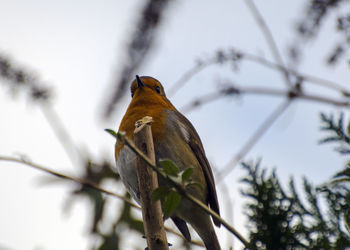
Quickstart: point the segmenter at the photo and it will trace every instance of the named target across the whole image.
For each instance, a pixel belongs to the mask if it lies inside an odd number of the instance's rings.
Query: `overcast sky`
[[[100,118],[114,78],[122,68],[125,45],[144,1],[51,1],[37,0],[33,1],[3,0],[0,4],[0,52],[26,68],[33,71],[54,90],[54,108],[61,118],[80,150],[86,150],[97,158],[101,155],[113,160],[114,140],[102,130],[106,128],[118,128],[120,120],[130,100],[129,92],[111,120],[106,121]],[[273,60],[265,40],[244,1],[174,1],[163,22],[153,52],[138,74],[153,76],[162,82],[166,91],[187,70],[194,66],[197,58],[208,58],[219,49],[235,48]],[[43,185],[45,174],[21,165],[0,162],[2,180],[0,184],[1,203],[0,212],[0,249],[30,250],[37,249],[85,249],[94,239],[89,238],[86,220],[89,213],[85,201],[76,202],[67,217],[62,210],[71,189],[64,185]],[[247,156],[247,160],[262,159],[263,165],[271,169],[276,168],[279,176],[285,181],[293,174],[300,184],[300,176],[306,176],[315,184],[321,184],[344,165],[346,159],[333,152],[330,145],[318,146],[316,142],[324,136],[319,130],[319,111],[338,113],[342,109],[305,101],[295,103],[283,114]],[[202,139],[208,158],[219,172],[227,164],[264,120],[284,99],[277,97],[263,97],[255,95],[217,101],[186,114],[196,128]],[[63,171],[78,175],[79,169],[73,166],[38,107],[32,103],[22,94],[13,97],[7,87],[0,86],[0,155],[11,155],[24,154],[32,160],[59,171]],[[267,86],[280,89],[286,89],[281,74],[252,63],[244,62],[238,71],[232,71],[230,66],[213,66],[194,76],[186,86],[170,99],[179,109],[189,103],[192,98],[216,90],[218,82],[229,79],[244,86]],[[257,4],[275,37],[277,43],[284,56],[288,45],[293,41],[295,22],[302,12],[305,1],[288,1],[268,0]],[[306,46],[304,60],[298,68],[304,72],[345,84],[345,79],[349,79],[349,67],[345,64],[332,68],[325,67],[324,58],[336,37],[330,35],[334,24],[329,24],[315,41]],[[238,166],[224,179],[234,203],[234,224],[240,231],[245,232],[245,221],[242,214],[239,179],[245,174]],[[222,242],[228,241],[224,228],[217,231]],[[219,201],[223,204],[222,184],[218,184]],[[306,89],[324,95],[330,92],[315,88]],[[223,207],[223,216],[230,217]]]

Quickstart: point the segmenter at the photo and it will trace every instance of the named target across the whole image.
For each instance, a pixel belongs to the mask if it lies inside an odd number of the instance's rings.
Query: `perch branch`
[[[140,195],[143,224],[147,241],[148,249],[153,250],[165,250],[169,249],[164,227],[162,215],[162,210],[160,201],[153,202],[151,199],[151,195],[158,186],[158,182],[157,173],[147,166],[147,165],[143,160],[138,157],[137,160],[137,172],[138,184]],[[137,126],[134,132],[134,138],[135,144],[138,148],[142,149],[143,153],[147,155],[152,163],[155,164],[155,155],[152,135],[151,126],[151,117],[150,120]],[[144,117],[141,121],[145,119]]]
[[[255,132],[250,138],[244,145],[231,161],[220,173],[218,177],[218,182],[222,181],[237,164],[253,147],[265,133],[287,108],[288,108],[292,101],[292,99],[288,99],[276,108],[270,115],[258,128]]]

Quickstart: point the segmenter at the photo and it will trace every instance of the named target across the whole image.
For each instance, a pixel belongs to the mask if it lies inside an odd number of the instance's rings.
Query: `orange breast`
[[[135,123],[139,120],[146,116],[149,116],[153,118],[152,128],[153,140],[159,140],[163,135],[166,122],[166,110],[176,110],[175,108],[166,97],[158,95],[153,91],[146,87],[137,91],[136,91],[132,100],[122,120],[118,132],[125,131],[127,137],[133,139],[133,133],[135,129]],[[119,153],[123,146],[117,142],[115,149],[115,154],[116,160],[119,155]]]

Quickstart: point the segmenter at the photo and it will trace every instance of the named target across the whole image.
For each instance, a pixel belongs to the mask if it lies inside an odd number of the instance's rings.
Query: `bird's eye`
[[[156,86],[155,89],[158,94],[162,93],[161,92],[160,87],[158,86]]]

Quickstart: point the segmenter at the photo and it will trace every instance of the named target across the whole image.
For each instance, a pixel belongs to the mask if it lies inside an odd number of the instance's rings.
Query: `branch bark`
[[[168,244],[164,228],[161,205],[160,201],[153,202],[151,199],[151,194],[158,186],[157,173],[147,166],[146,162],[138,156],[137,161],[137,173],[140,196],[144,226],[147,241],[148,249],[153,250],[168,250]],[[151,122],[146,122],[135,128],[134,137],[135,144],[144,154],[148,156],[152,163],[155,164],[155,155],[152,135],[151,126]]]

